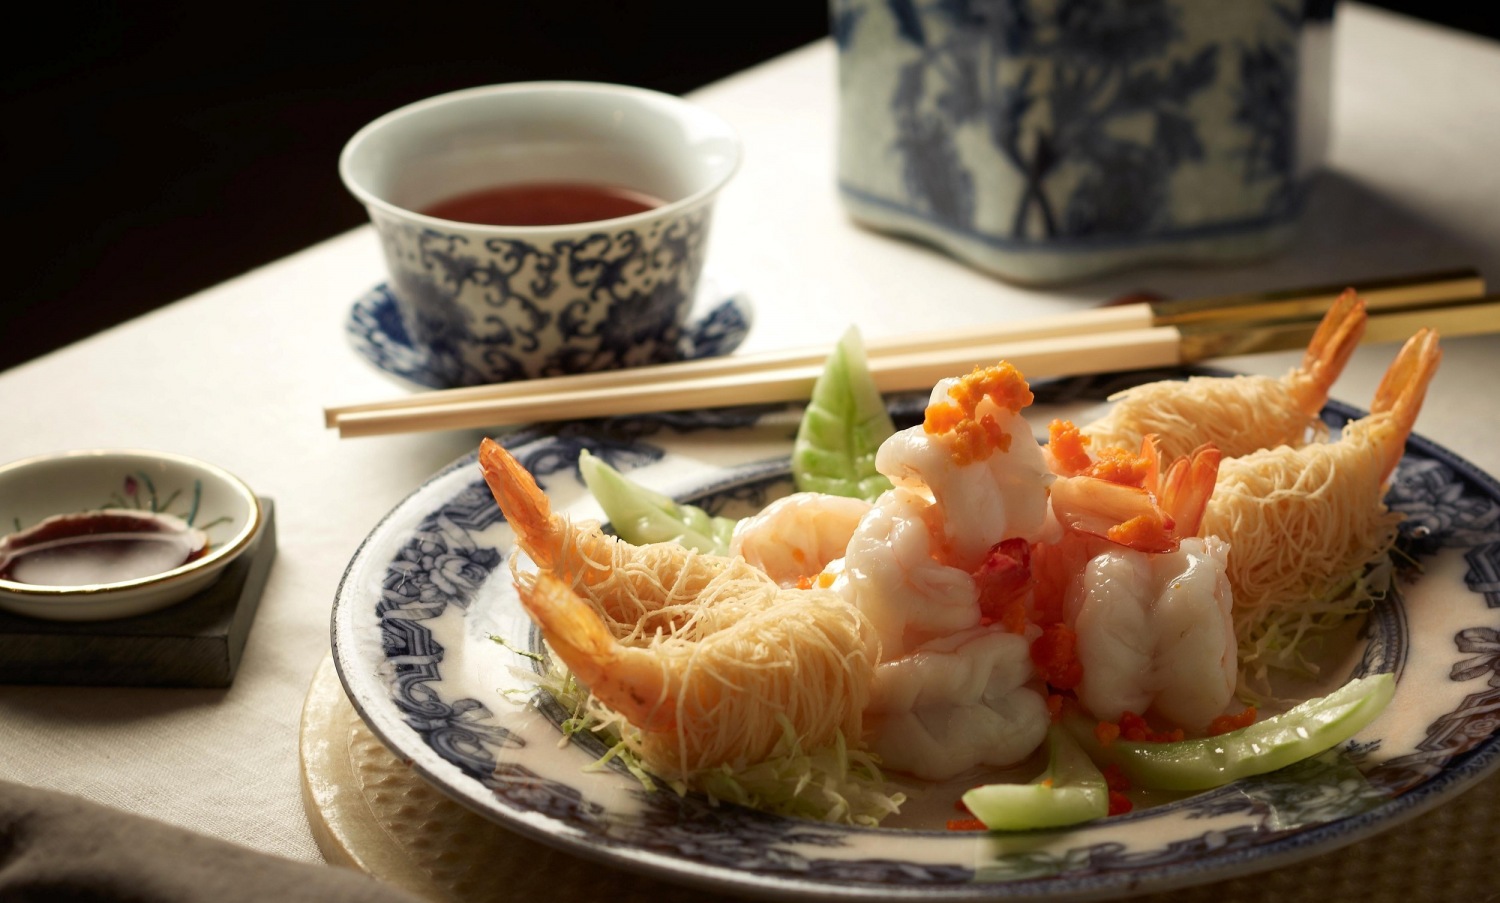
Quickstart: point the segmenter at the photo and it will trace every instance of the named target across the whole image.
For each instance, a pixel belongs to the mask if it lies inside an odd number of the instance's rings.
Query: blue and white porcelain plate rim
[[[838,827],[780,818],[727,806],[711,811],[689,797],[642,804],[633,780],[616,774],[584,776],[587,752],[556,750],[557,728],[531,708],[508,709],[495,686],[503,666],[477,664],[496,651],[477,631],[516,629],[515,642],[536,644],[523,613],[507,609],[506,587],[481,580],[466,610],[433,596],[392,609],[403,632],[426,631],[451,643],[421,675],[397,659],[415,649],[384,635],[375,615],[386,591],[408,579],[450,578],[403,554],[441,558],[443,542],[476,540],[497,524],[484,506],[484,489],[471,454],[440,471],[376,526],[354,557],[339,589],[332,621],[335,663],[350,699],[377,736],[437,788],[490,819],[586,858],[702,887],[783,898],[820,899],[896,895],[906,900],[1086,899],[1221,880],[1324,853],[1390,827],[1444,801],[1500,766],[1499,723],[1479,722],[1483,736],[1435,764],[1395,750],[1375,770],[1391,767],[1414,782],[1393,797],[1364,796],[1365,811],[1288,830],[1271,830],[1235,808],[1254,795],[1238,787],[1066,832],[1020,836],[1047,857],[1048,842],[1066,847],[1053,858],[1065,870],[1053,877],[985,878],[984,867],[1012,869],[1018,852],[995,851],[1016,839],[983,834]],[[622,444],[600,423],[519,432],[506,440],[515,451],[553,462],[549,492],[572,493],[561,507],[590,516],[566,457],[592,441],[616,450],[658,445],[662,455],[643,464],[642,479],[678,498],[735,483],[767,482],[784,469],[781,439],[797,412],[767,408],[702,412],[702,418],[628,418],[632,441]],[[1446,450],[1416,435],[1408,443],[1408,464],[1487,509],[1500,511],[1500,483]],[[485,736],[533,741],[534,763],[524,750],[503,752],[487,784],[466,774],[431,744],[446,729],[443,742],[483,745]],[[1484,602],[1486,595],[1453,579],[1452,568],[1463,566],[1461,548],[1440,543],[1432,553],[1436,566],[1407,596]],[[1460,713],[1458,677],[1447,699],[1398,695],[1400,725],[1428,730]],[[1402,660],[1395,669],[1413,688],[1441,661]],[[1500,599],[1471,616],[1500,638]],[[674,847],[672,821],[651,822],[669,810],[685,818],[683,842]],[[508,585],[508,564],[500,551],[489,566],[491,579]],[[1500,524],[1480,536],[1489,555],[1500,549]],[[517,770],[495,777],[516,763],[538,776],[518,792]],[[1414,636],[1447,643],[1424,632],[1426,606],[1417,606]],[[894,845],[911,852],[909,860],[871,856]],[[723,443],[723,430],[741,428],[751,441]],[[1329,409],[1334,420],[1360,414],[1335,402]],[[1480,655],[1478,677],[1500,668]],[[737,464],[713,463],[730,445]],[[443,701],[467,704],[478,698],[486,712]],[[1457,620],[1468,628],[1470,604]],[[1398,620],[1413,615],[1401,601]],[[468,517],[474,529],[453,526]]]
[[[347,341],[358,356],[383,375],[409,389],[420,390],[451,388],[449,384],[431,370],[421,349],[415,348],[405,335],[395,335],[383,325],[384,315],[394,315],[395,300],[389,283],[382,280],[354,301],[348,313],[344,330]],[[754,305],[746,291],[736,283],[706,268],[701,277],[683,338],[690,348],[684,359],[696,359],[730,354],[740,346],[754,325]],[[698,335],[727,308],[745,324],[743,329],[716,341]]]

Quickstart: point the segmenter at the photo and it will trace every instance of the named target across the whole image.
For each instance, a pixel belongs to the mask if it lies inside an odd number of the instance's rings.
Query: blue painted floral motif
[[[710,210],[704,207],[648,229],[615,228],[582,237],[534,244],[517,239],[489,238],[479,245],[462,236],[375,216],[402,313],[402,329],[410,343],[426,351],[426,366],[444,386],[459,386],[676,360],[682,336],[681,322],[693,300],[691,292],[701,271]]]
[[[1311,825],[1322,824],[1368,811],[1388,799],[1387,793],[1371,784],[1357,763],[1359,758],[1339,749],[1335,749],[1274,772],[1243,780],[1219,790],[1188,799],[1181,804],[1195,818],[1211,818],[1233,813],[1245,813],[1255,816],[1263,831],[1289,831]]]
[[[1404,461],[1389,492],[1388,507],[1404,515],[1400,540],[1403,551],[1414,560],[1445,548],[1464,548],[1468,569],[1464,579],[1471,590],[1482,594],[1491,608],[1500,608],[1500,502],[1474,490],[1469,481],[1460,479],[1450,467],[1439,460]]]
[[[847,47],[853,39],[854,32],[862,16],[864,11],[860,9],[852,8],[847,0],[834,0],[830,5],[830,34],[834,41],[841,49]]]
[[[425,518],[387,568],[382,593],[375,612],[381,626],[382,648],[394,678],[393,701],[411,726],[438,753],[477,780],[486,780],[496,761],[489,747],[518,742],[506,728],[493,723],[489,709],[474,698],[445,701],[432,685],[440,679],[443,650],[421,622],[441,616],[449,604],[467,609],[478,589],[499,565],[503,557],[497,549],[477,545],[470,535],[499,520],[498,509],[482,481],[470,485],[457,499]]]
[[[831,26],[840,55],[839,189],[852,216],[869,226],[926,240],[983,269],[1030,282],[1051,283],[1174,255],[1219,261],[1270,251],[1286,238],[1284,226],[1299,214],[1322,152],[1320,106],[1309,101],[1325,74],[1319,14],[1296,0],[1257,0],[1224,8],[1188,0],[830,0]]]
[[[585,801],[582,794],[578,789],[559,782],[542,778],[525,767],[503,762],[484,782],[496,797],[512,804],[520,811],[535,812],[574,828],[587,831],[592,834],[605,834],[609,820],[603,806]]]
[[[1164,866],[1250,847],[1265,836],[1254,826],[1243,825],[1226,830],[1209,831],[1187,840],[1175,841],[1149,851],[1132,851],[1125,843],[1109,842],[1069,848],[1057,853],[1021,850],[998,856],[979,871],[976,877],[983,881],[1012,881],[1065,876],[1072,881],[1105,875],[1113,872],[1128,873],[1144,868]]]
[[[1500,630],[1492,627],[1473,627],[1459,631],[1454,640],[1458,651],[1469,656],[1453,665],[1450,676],[1453,681],[1470,681],[1488,677],[1484,688],[1466,695],[1456,710],[1444,715],[1428,726],[1425,737],[1418,743],[1416,752],[1390,761],[1372,773],[1371,779],[1391,794],[1402,792],[1438,775],[1454,760],[1491,741],[1500,727]]]
[[[425,348],[414,342],[408,334],[395,296],[388,285],[380,284],[354,303],[346,329],[347,336],[357,353],[381,371],[409,382],[428,388],[450,388],[459,369],[452,353]],[[675,359],[692,360],[729,354],[747,338],[753,314],[748,299],[740,295],[729,295],[690,320],[676,342]],[[585,355],[584,364],[593,360]]]
[[[705,315],[688,324],[677,350],[681,359],[688,360],[729,354],[743,342],[751,326],[750,313],[747,307],[731,299],[713,308]]]
[[[1274,15],[1254,43],[1242,42],[1237,49],[1239,64],[1234,121],[1249,131],[1250,143],[1238,154],[1244,158],[1244,181],[1248,185],[1268,182],[1271,186],[1267,210],[1274,215],[1289,215],[1301,202],[1300,185],[1296,179],[1298,64],[1298,38],[1304,15],[1295,4],[1272,6]]]
[[[1184,162],[1203,158],[1203,145],[1187,104],[1219,76],[1219,46],[1210,43],[1183,59],[1171,55],[1181,36],[1176,8],[1163,0],[1060,0],[1051,6],[1020,0],[942,0],[919,7],[916,0],[885,0],[902,38],[921,49],[921,56],[901,67],[891,102],[904,181],[910,196],[941,222],[969,227],[974,217],[974,180],[957,149],[955,132],[977,122],[1025,184],[1009,225],[1012,239],[1142,233],[1170,225],[1169,175]],[[1144,117],[1152,122],[1150,134],[1129,136],[1120,123]]]

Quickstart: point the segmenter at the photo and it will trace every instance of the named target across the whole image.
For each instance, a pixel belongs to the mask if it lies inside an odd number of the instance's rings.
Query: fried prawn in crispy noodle
[[[1367,604],[1371,597],[1361,585],[1366,566],[1387,553],[1394,541],[1400,515],[1386,509],[1383,498],[1441,357],[1436,333],[1423,329],[1405,344],[1379,384],[1369,415],[1347,424],[1336,441],[1294,447],[1282,446],[1223,461],[1199,534],[1224,537],[1232,544],[1227,571],[1233,589],[1235,629],[1239,640],[1242,693],[1264,694],[1268,668],[1306,668],[1297,651],[1303,636],[1332,625]]]
[[[694,786],[715,769],[747,767],[768,758],[790,732],[803,750],[815,750],[858,739],[878,653],[868,620],[852,605],[827,589],[787,589],[741,559],[701,554],[672,543],[635,547],[602,533],[596,525],[573,525],[551,511],[549,502],[526,469],[498,445],[486,440],[481,448],[481,469],[521,546],[539,567],[535,574],[516,573],[521,602],[556,655],[587,688],[605,720],[618,723],[622,743],[656,776]]]
[[[1325,431],[1318,416],[1331,388],[1364,333],[1366,322],[1365,304],[1351,289],[1341,295],[1319,324],[1301,363],[1280,379],[1256,375],[1203,377],[1147,383],[1116,394],[1110,400],[1115,403],[1108,413],[1081,430],[1094,447],[1138,448],[1147,435],[1156,435],[1163,457],[1176,460],[1208,442],[1229,458],[1284,444],[1298,446]]]

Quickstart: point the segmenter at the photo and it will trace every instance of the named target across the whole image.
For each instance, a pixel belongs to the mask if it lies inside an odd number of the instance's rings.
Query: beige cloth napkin
[[[418,903],[418,899],[352,870],[294,862],[106,807],[69,795],[0,781],[0,899],[12,903],[83,901],[90,903],[313,903]]]

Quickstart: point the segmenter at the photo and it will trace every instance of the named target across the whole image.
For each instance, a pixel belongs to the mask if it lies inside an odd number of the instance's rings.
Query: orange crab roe
[[[1108,447],[1099,449],[1096,455],[1091,455],[1088,448],[1092,441],[1070,420],[1055,419],[1049,423],[1047,448],[1056,472],[1062,476],[1087,476],[1126,486],[1143,487],[1155,468],[1154,456],[1144,448],[1140,454],[1122,448]]]
[[[1175,524],[1169,516],[1154,513],[1142,514],[1109,528],[1106,532],[1106,537],[1111,541],[1145,551],[1172,551],[1176,546],[1177,541],[1174,532]]]
[[[1116,723],[1102,721],[1096,726],[1095,735],[1106,747],[1120,737],[1132,742],[1176,742],[1184,739],[1186,733],[1180,728],[1175,728],[1169,731],[1159,731],[1151,727],[1143,717],[1133,712],[1125,711]]]
[[[1185,733],[1182,728],[1174,728],[1169,731],[1158,731],[1150,727],[1142,717],[1130,712],[1125,712],[1121,719],[1122,729],[1127,739],[1135,741],[1166,742],[1177,742],[1184,739]]]
[[[1118,764],[1111,763],[1103,769],[1103,773],[1108,791],[1108,815],[1112,816],[1125,814],[1133,810],[1133,802],[1127,794],[1131,787],[1130,781]]]
[[[1082,666],[1077,656],[1077,633],[1064,623],[1053,623],[1044,627],[1042,634],[1033,641],[1030,647],[1030,655],[1036,670],[1049,686],[1061,690],[1075,689],[1082,681]]]
[[[1093,465],[1093,460],[1087,449],[1091,439],[1081,433],[1077,426],[1071,420],[1055,419],[1050,422],[1048,430],[1048,450],[1060,475],[1071,476],[1079,475]]]
[[[1003,361],[990,367],[977,367],[948,389],[949,400],[929,404],[924,415],[924,430],[929,434],[951,434],[954,439],[951,452],[955,464],[960,466],[987,459],[996,449],[1003,453],[1009,450],[1010,437],[990,415],[977,416],[979,403],[987,398],[997,406],[1016,413],[1033,402],[1034,397],[1023,375],[1011,364]]]
[[[1109,447],[1101,449],[1094,463],[1085,471],[1085,475],[1122,485],[1143,487],[1154,465],[1147,456],[1119,448]]]
[[[1235,715],[1223,715],[1216,718],[1211,722],[1207,731],[1208,735],[1215,736],[1247,727],[1255,723],[1258,716],[1258,709],[1252,706]]]

